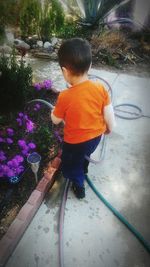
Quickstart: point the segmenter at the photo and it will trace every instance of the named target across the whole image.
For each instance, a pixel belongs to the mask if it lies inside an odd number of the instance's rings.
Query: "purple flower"
[[[28,120],[28,116],[26,114],[20,113],[18,115],[19,117],[15,120],[18,122],[19,126],[22,126],[25,121]]]
[[[25,115],[21,112],[17,114],[19,115],[18,116],[21,118],[25,117],[23,116]]]
[[[42,90],[40,89],[42,88],[40,83],[36,83],[33,85],[36,90],[38,91]]]
[[[11,128],[7,128],[7,130],[6,130],[8,135],[11,136],[15,135],[14,134],[14,130]]]
[[[24,149],[23,151],[22,149],[22,153],[24,156],[28,156],[29,154],[28,150]]]
[[[0,143],[5,143],[5,139],[1,137],[0,138]]]
[[[52,87],[52,81],[50,80],[44,80],[43,85],[44,88],[48,90],[49,89]]]
[[[55,132],[54,130],[54,134],[57,140],[61,143],[63,140],[59,133],[60,132],[56,130]]]
[[[35,144],[31,142],[31,143],[28,144],[28,147],[31,149],[35,149],[36,147],[36,145]]]
[[[15,176],[15,171],[9,168],[6,172],[5,174],[7,177],[11,177]]]
[[[39,108],[40,110],[41,106],[40,104],[36,104],[35,106],[38,110]]]
[[[28,116],[26,115],[24,115],[24,119],[27,120],[28,120]]]
[[[7,159],[4,152],[1,150],[0,153],[0,161],[3,161]]]
[[[26,128],[27,132],[32,133],[35,127],[34,123],[30,120],[27,120],[26,124]]]
[[[10,138],[6,138],[6,140],[8,144],[12,144],[13,142],[14,141]]]
[[[14,170],[13,170],[10,168],[8,167],[10,166],[4,165],[1,166],[1,171],[0,171],[2,176],[1,177],[5,176],[8,177],[14,176],[15,174]]]
[[[27,145],[26,144],[25,140],[21,139],[19,140],[18,141],[18,145],[22,148],[23,148]]]
[[[23,124],[21,119],[19,118],[17,118],[16,121],[18,122],[19,126],[22,126]]]
[[[35,104],[34,109],[36,111],[38,111],[41,107],[41,105],[39,104]]]
[[[18,167],[19,164],[17,160],[15,159],[13,159],[7,162],[7,166],[8,166],[13,169],[16,169],[14,168]]]
[[[19,166],[15,169],[16,175],[18,175],[22,172],[24,171],[24,167],[20,165],[21,166]]]
[[[17,163],[20,163],[24,161],[24,159],[21,155],[17,155],[13,158],[15,159],[19,162]]]

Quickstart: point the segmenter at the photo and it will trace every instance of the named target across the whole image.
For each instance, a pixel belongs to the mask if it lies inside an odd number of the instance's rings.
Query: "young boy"
[[[54,124],[58,124],[64,120],[64,139],[62,151],[62,172],[64,177],[71,180],[73,185],[73,190],[77,198],[85,198],[85,192],[84,183],[85,175],[88,171],[88,162],[85,158],[86,154],[88,156],[93,153],[100,141],[102,134],[111,132],[115,123],[113,110],[109,96],[104,87],[100,83],[89,80],[87,74],[92,62],[92,58],[90,46],[88,42],[79,38],[74,38],[66,41],[62,44],[58,52],[58,57],[60,66],[65,79],[71,86],[60,93],[55,107],[51,114],[51,118]]]

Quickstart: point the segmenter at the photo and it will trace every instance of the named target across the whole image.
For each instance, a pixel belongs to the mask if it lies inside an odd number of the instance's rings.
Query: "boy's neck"
[[[71,86],[73,86],[81,83],[87,80],[88,80],[88,76],[86,72],[85,74],[84,74],[80,76],[72,76],[70,80],[70,82]]]

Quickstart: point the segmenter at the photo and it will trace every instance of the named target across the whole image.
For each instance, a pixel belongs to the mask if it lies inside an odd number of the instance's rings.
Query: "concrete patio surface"
[[[122,213],[131,224],[150,242],[150,119],[146,118],[142,118],[135,120],[124,120],[117,118],[117,126],[113,133],[107,137],[107,141],[106,152],[104,161],[97,165],[90,164],[89,171],[89,176],[99,191],[118,211]],[[96,196],[89,187],[85,182],[86,192],[86,198],[83,200],[76,199],[70,188],[65,211],[64,234],[64,267],[150,267],[150,256],[138,240],[133,235]],[[47,195],[45,199],[6,265],[6,267],[59,267],[58,254],[58,222],[59,210],[64,184],[64,179],[59,176],[54,185]],[[114,96],[114,105],[122,103],[131,103],[137,105],[142,108],[144,114],[150,115],[150,78],[132,76],[128,74],[121,74],[100,70],[91,69],[91,73],[98,75],[107,80],[112,87]],[[99,146],[97,150],[92,157],[98,160]]]

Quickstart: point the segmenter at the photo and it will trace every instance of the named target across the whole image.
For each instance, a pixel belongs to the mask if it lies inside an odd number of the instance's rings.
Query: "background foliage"
[[[32,70],[30,66],[25,64],[24,60],[17,61],[14,50],[11,55],[9,57],[4,54],[1,55],[0,60],[0,74],[1,72],[0,79],[0,112],[5,113],[16,111],[23,108],[24,104],[25,103],[29,93],[29,90],[32,84]]]

